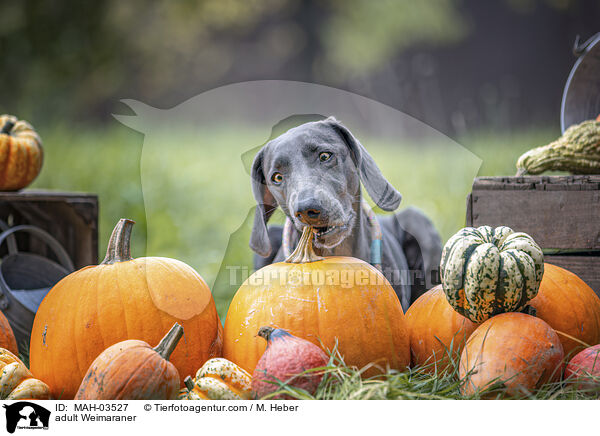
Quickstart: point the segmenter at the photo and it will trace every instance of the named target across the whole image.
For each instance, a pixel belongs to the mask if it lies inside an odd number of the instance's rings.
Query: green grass
[[[224,319],[230,301],[240,283],[242,274],[232,283],[226,265],[240,266],[242,272],[250,272],[252,265],[252,254],[247,244],[252,220],[253,200],[248,172],[254,149],[266,141],[265,132],[246,126],[217,126],[187,130],[173,129],[146,137],[115,122],[111,127],[102,129],[68,128],[61,126],[40,127],[39,131],[44,141],[45,160],[42,172],[31,188],[92,192],[98,194],[100,202],[99,235],[101,260],[112,228],[121,216],[137,221],[133,236],[133,255],[137,257],[146,255],[173,257],[190,264],[204,277],[211,287],[220,316]],[[403,194],[401,208],[415,204],[430,216],[445,240],[465,224],[465,198],[476,175],[513,175],[516,158],[529,148],[552,140],[559,131],[542,130],[508,134],[478,133],[460,140],[471,152],[451,140],[437,137],[431,140],[394,142],[375,138],[361,138],[385,175]],[[281,222],[283,218],[280,213],[274,220]]]
[[[456,354],[448,360],[450,364],[446,369],[439,371],[435,363],[427,364],[403,371],[387,370],[381,375],[363,379],[362,375],[367,368],[348,367],[334,349],[330,354],[330,360],[327,366],[303,372],[295,377],[301,377],[314,374],[323,374],[323,379],[313,394],[293,386],[293,379],[285,383],[279,380],[272,380],[273,385],[279,387],[274,392],[263,397],[263,399],[274,399],[278,398],[312,400],[436,400],[463,399],[468,400],[489,399],[568,400],[600,399],[600,377],[588,376],[585,381],[596,383],[596,388],[585,388],[577,383],[553,382],[545,384],[535,391],[522,390],[519,394],[509,396],[503,383],[498,380],[493,381],[487,386],[472,394],[463,394],[461,390],[468,381],[468,377],[459,378],[459,360]]]

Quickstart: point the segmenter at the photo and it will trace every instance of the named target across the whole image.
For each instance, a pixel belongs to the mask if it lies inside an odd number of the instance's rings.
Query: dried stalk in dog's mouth
[[[308,263],[318,261],[324,259],[323,257],[316,254],[313,247],[313,240],[316,232],[312,226],[306,226],[303,230],[300,240],[296,248],[285,261],[288,263]]]

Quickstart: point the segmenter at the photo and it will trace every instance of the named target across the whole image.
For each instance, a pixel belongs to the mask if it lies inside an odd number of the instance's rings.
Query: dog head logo
[[[438,206],[430,197],[435,195],[452,204],[462,204],[481,165],[481,159],[467,149],[430,126],[394,108],[353,93],[321,85],[288,81],[265,80],[233,84],[207,91],[169,109],[158,109],[135,100],[122,100],[132,111],[126,115],[115,115],[116,119],[131,128],[144,134],[140,163],[140,178],[146,216],[146,254],[175,257],[199,269],[201,276],[216,278],[211,287],[216,298],[232,295],[241,284],[239,271],[226,268],[246,264],[238,253],[247,253],[256,203],[252,191],[252,161],[258,150],[268,141],[299,124],[333,116],[349,128],[368,150],[391,183],[404,196],[403,205],[415,205],[430,216],[439,213]],[[442,234],[464,222],[464,214],[443,221]],[[445,164],[444,171],[424,171]],[[421,160],[415,165],[404,164],[415,159]],[[198,247],[219,247],[204,251]],[[427,153],[428,145],[436,152]]]
[[[6,428],[9,433],[14,433],[16,429],[49,429],[50,411],[41,406],[30,402],[22,401],[8,405],[4,405],[6,418]]]

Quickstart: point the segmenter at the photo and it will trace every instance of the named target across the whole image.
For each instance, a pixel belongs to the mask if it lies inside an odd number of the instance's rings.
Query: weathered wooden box
[[[513,177],[481,177],[474,180],[472,192],[467,199],[467,225],[476,227],[483,225],[497,226],[504,225],[530,234],[543,249],[547,261],[570,270],[580,277],[600,296],[600,174],[591,176],[535,176]]]
[[[0,219],[12,226],[23,224],[28,224],[36,226],[50,233],[65,249],[69,255],[76,269],[92,264],[96,264],[98,259],[98,199],[96,195],[81,193],[66,193],[62,192],[26,190],[19,192],[0,192]],[[19,250],[51,257],[52,253],[44,243],[26,233],[16,233]],[[6,246],[0,246],[0,258],[5,255],[7,251]]]

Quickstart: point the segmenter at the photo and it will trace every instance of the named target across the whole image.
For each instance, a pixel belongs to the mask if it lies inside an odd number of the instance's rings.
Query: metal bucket
[[[571,71],[564,89],[561,107],[561,129],[563,133],[569,126],[580,123],[586,120],[595,119],[600,115],[600,32],[590,38],[583,44],[579,44],[579,37],[576,39],[573,51],[578,58]]]
[[[34,317],[41,302],[45,296],[54,285],[64,277],[74,271],[73,263],[64,248],[49,234],[40,228],[29,225],[21,225],[10,228],[0,221],[0,227],[3,231],[0,235],[0,245],[7,240],[8,253],[2,260],[0,264],[0,308],[9,321],[15,335],[20,351],[24,352],[28,349]],[[60,264],[38,254],[18,252],[15,236],[15,232],[27,232],[46,243],[49,248],[53,251]]]

